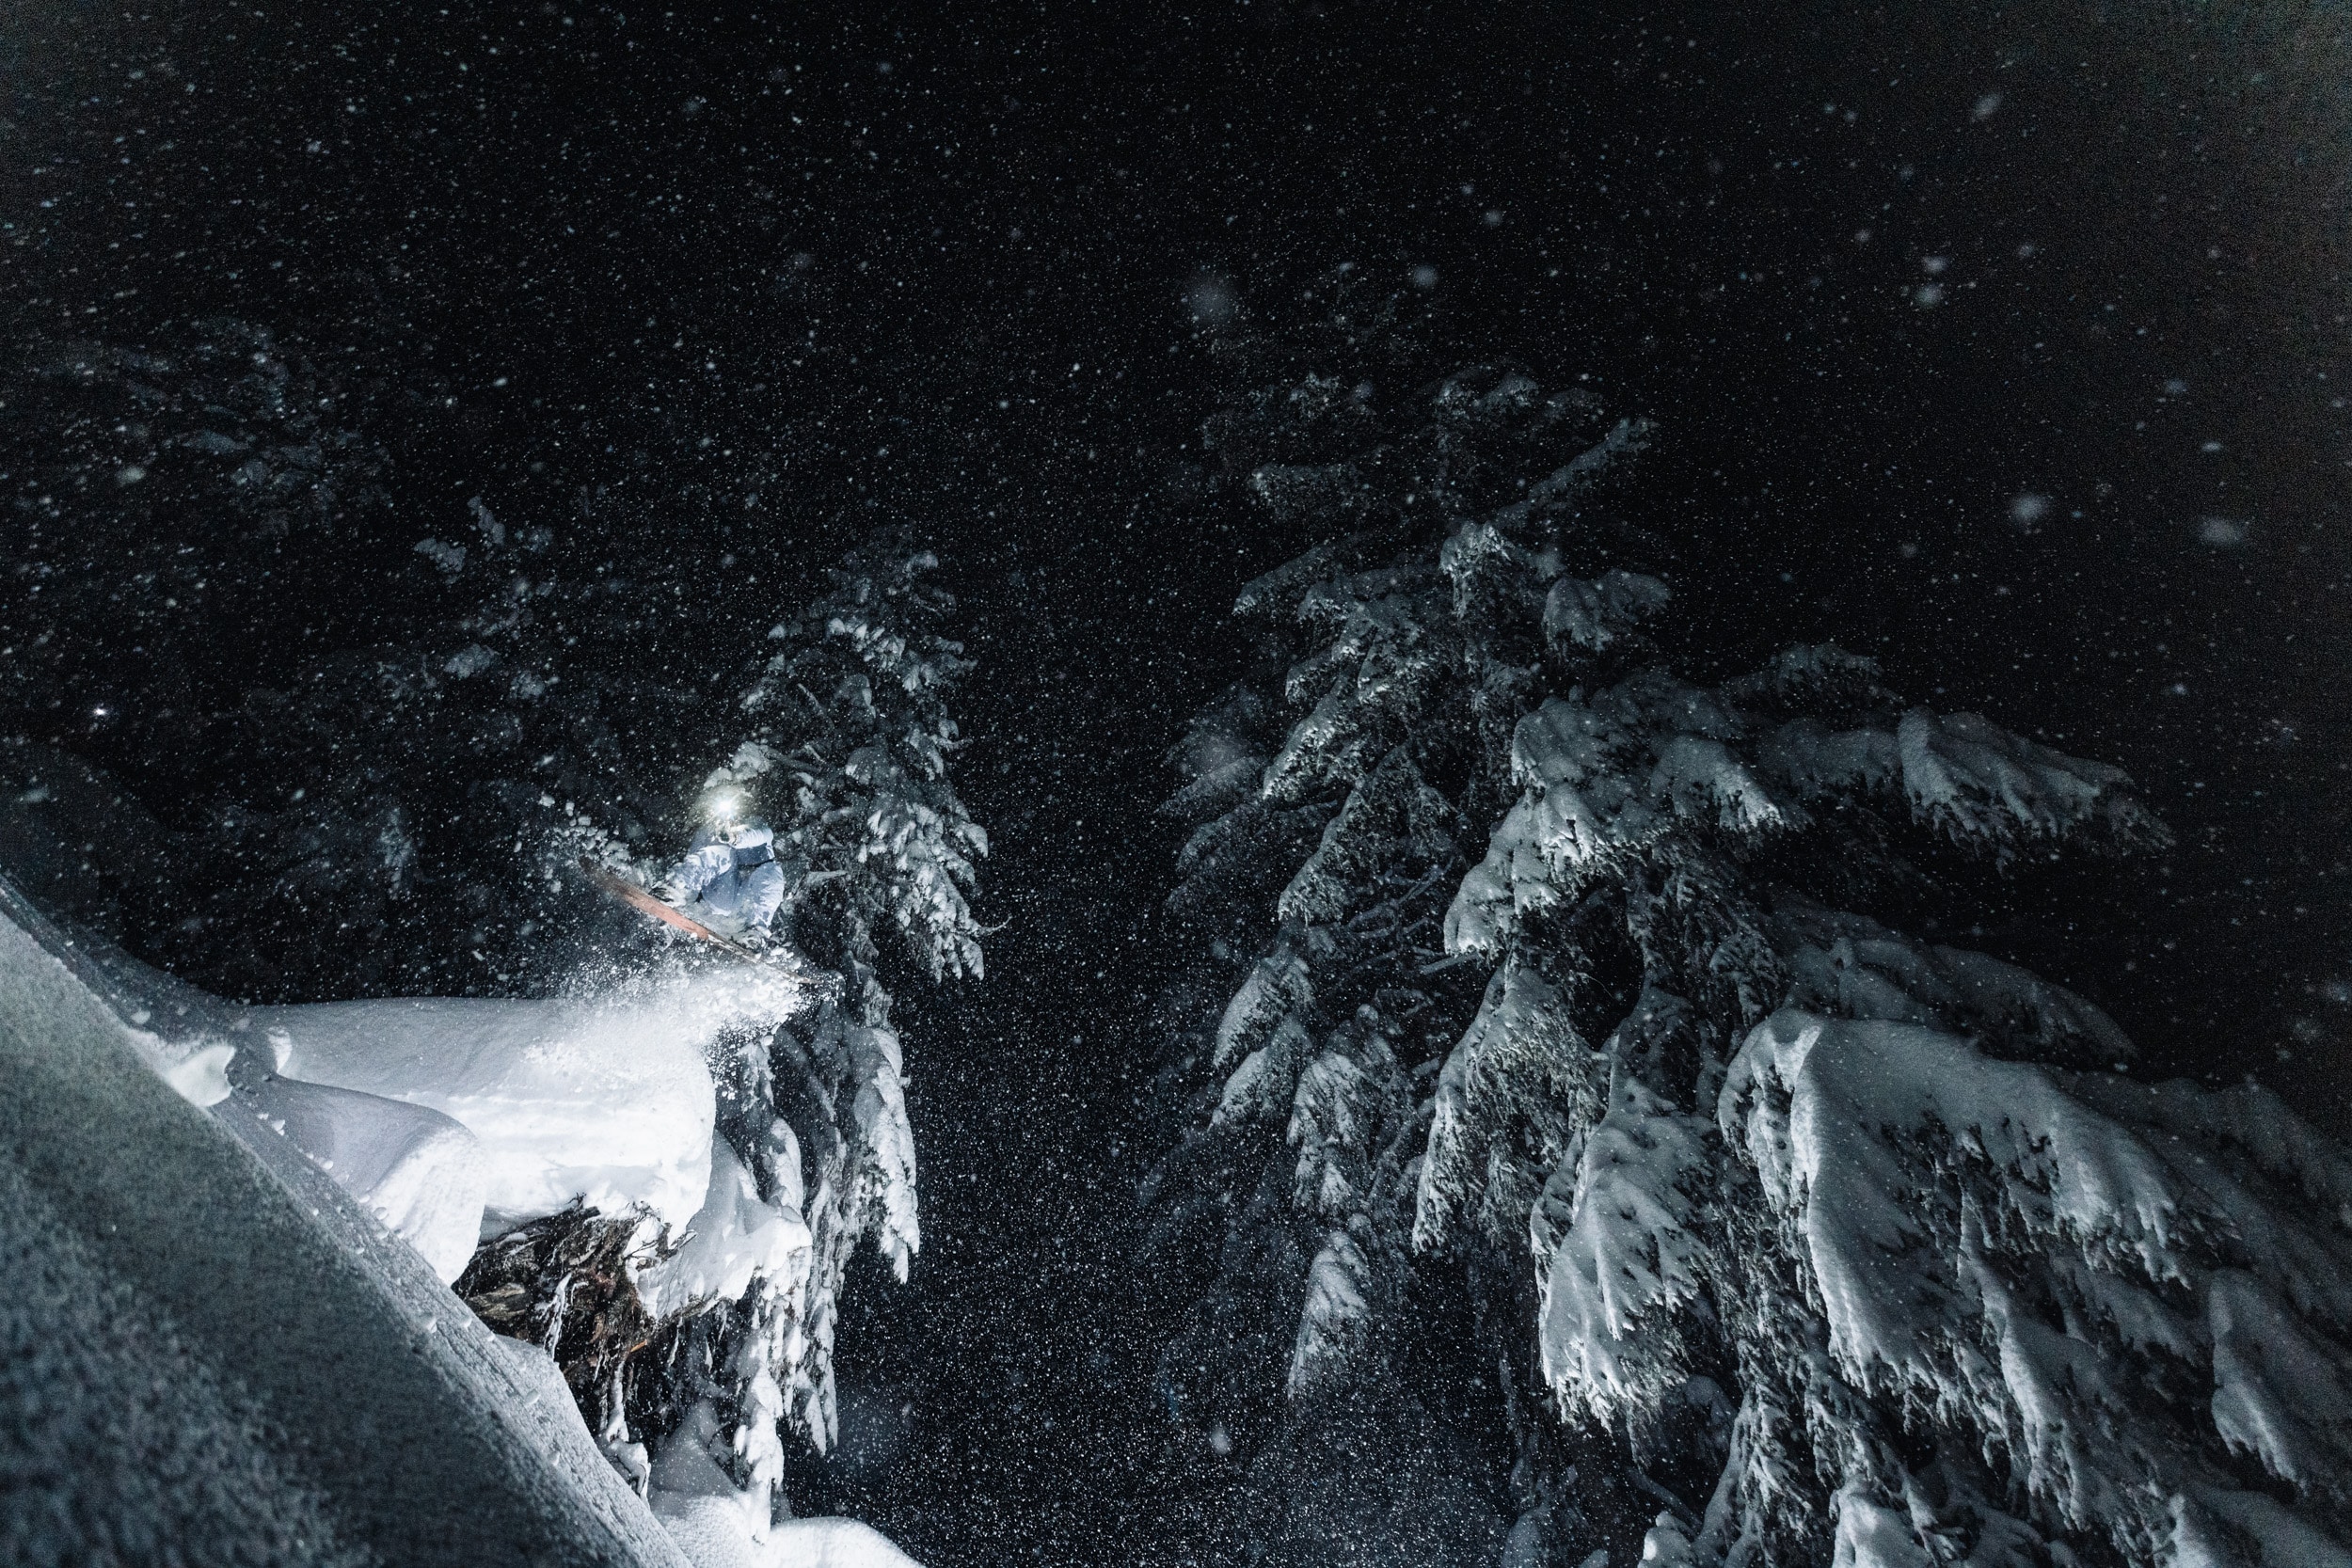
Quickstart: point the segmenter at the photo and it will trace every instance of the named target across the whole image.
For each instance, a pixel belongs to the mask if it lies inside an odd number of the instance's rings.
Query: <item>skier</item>
[[[771,941],[769,927],[785,896],[785,877],[774,857],[772,832],[757,817],[736,821],[722,814],[697,830],[687,853],[665,880],[654,887],[655,895],[719,932],[757,949]]]

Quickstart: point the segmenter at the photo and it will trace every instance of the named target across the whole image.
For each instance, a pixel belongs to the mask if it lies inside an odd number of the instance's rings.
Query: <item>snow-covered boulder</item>
[[[763,1568],[920,1568],[918,1563],[880,1532],[859,1521],[839,1517],[815,1517],[784,1522],[772,1527],[760,1560]]]
[[[787,1520],[770,1527],[763,1538],[739,1527],[740,1511],[732,1499],[712,1496],[660,1498],[657,1514],[693,1568],[921,1568],[920,1564],[874,1528],[843,1516]]]
[[[267,1037],[255,1035],[243,1009],[140,962],[99,937],[60,929],[0,894],[0,907],[10,908],[51,951],[71,960],[71,972],[146,1065],[190,1105],[211,1110],[243,1140],[263,1132],[306,1155],[390,1230],[413,1246],[445,1283],[456,1278],[477,1243],[487,1175],[480,1143],[460,1123],[428,1109],[355,1091],[290,1083],[274,1075],[275,1055]]]

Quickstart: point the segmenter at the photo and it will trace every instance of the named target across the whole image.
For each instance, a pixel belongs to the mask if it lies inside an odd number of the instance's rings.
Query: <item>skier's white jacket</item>
[[[687,854],[671,876],[681,893],[746,930],[766,931],[785,895],[785,878],[773,856],[772,832],[763,825],[750,824],[735,830],[732,840],[707,826],[698,830]]]

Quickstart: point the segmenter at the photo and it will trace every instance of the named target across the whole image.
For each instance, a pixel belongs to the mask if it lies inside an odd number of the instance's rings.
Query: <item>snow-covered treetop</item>
[[[115,434],[129,440],[116,471],[119,488],[173,489],[173,501],[205,510],[221,503],[258,522],[262,536],[280,539],[298,530],[330,526],[357,508],[384,506],[389,458],[378,442],[359,426],[374,395],[260,325],[233,318],[197,318],[169,332],[169,341],[140,349],[92,343],[48,344],[29,366],[34,375],[92,394],[110,394],[119,410]]]
[[[750,731],[703,785],[770,819],[787,895],[775,929],[815,962],[840,974],[843,991],[785,1029],[747,1074],[736,1134],[762,1186],[787,1193],[812,1237],[804,1281],[769,1282],[746,1296],[713,1343],[714,1408],[733,1409],[730,1467],[755,1493],[781,1485],[780,1418],[822,1449],[837,1431],[832,1353],[837,1304],[851,1252],[868,1238],[904,1281],[920,1243],[916,1154],[905,1097],[906,1067],[877,964],[885,929],[934,979],[981,975],[981,935],[967,898],[989,839],[967,814],[947,775],[961,738],[946,701],[971,664],[941,628],[955,601],[926,579],[939,562],[897,531],[877,534],[828,574],[826,591],[767,634],[775,644],[739,701]]]
[[[948,691],[970,667],[961,646],[936,629],[954,606],[953,596],[924,580],[938,562],[892,534],[872,540],[828,574],[828,591],[768,634],[781,645],[740,701],[753,731],[705,785],[755,789],[777,827],[776,853],[796,894],[837,882],[849,928],[846,950],[859,964],[872,961],[875,928],[895,926],[909,952],[935,977],[981,974],[980,927],[967,905],[976,858],[987,854],[987,833],[971,819],[947,779],[947,761],[961,740],[945,704]]]

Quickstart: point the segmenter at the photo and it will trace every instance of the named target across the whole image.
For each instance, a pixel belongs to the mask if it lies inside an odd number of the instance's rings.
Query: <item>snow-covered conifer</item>
[[[887,534],[852,554],[829,575],[830,590],[768,635],[781,645],[739,702],[752,731],[705,787],[755,789],[778,821],[777,855],[799,890],[838,885],[837,893],[816,895],[832,916],[826,940],[846,974],[870,969],[885,931],[935,979],[981,974],[980,927],[966,904],[975,858],[986,855],[987,835],[969,816],[947,780],[947,759],[961,742],[946,696],[970,667],[961,646],[938,630],[955,601],[925,579],[937,561]]]
[[[668,1314],[658,1358],[628,1402],[639,1441],[652,1437],[651,1485],[661,1489],[666,1466],[716,1465],[763,1518],[778,1497],[787,1433],[825,1449],[838,1427],[832,1360],[840,1290],[853,1250],[870,1240],[903,1281],[919,1243],[915,1152],[906,1107],[904,1061],[881,969],[891,951],[935,979],[980,976],[982,929],[966,902],[987,839],[948,782],[948,759],[961,742],[946,699],[970,664],[941,629],[954,599],[924,579],[937,562],[895,533],[879,535],[829,574],[827,591],[769,634],[776,646],[739,700],[747,733],[702,785],[771,820],[787,893],[774,930],[793,959],[821,971],[816,1005],[777,1030],[744,1038],[724,1066],[712,1201],[695,1224],[719,1226],[743,1266],[658,1303]],[[671,1269],[666,1261],[638,1270],[640,1286]]]
[[[2337,1561],[2351,1540],[2352,1161],[2264,1092],[2136,1083],[2123,1033],[2085,998],[1988,955],[1926,942],[1853,911],[1895,908],[1942,857],[2127,851],[2165,837],[2122,772],[1887,690],[1871,661],[1830,646],[1797,646],[1728,681],[1680,674],[1672,649],[1681,595],[1613,517],[1608,487],[1651,434],[1501,369],[1441,379],[1420,406],[1328,437],[1331,373],[1241,402],[1224,424],[1281,462],[1226,456],[1277,519],[1319,521],[1331,537],[1241,591],[1237,612],[1285,639],[1288,660],[1204,714],[1174,756],[1191,779],[1169,807],[1200,822],[1184,852],[1179,913],[1215,912],[1233,1000],[1194,1034],[1195,1119],[1148,1189],[1163,1257],[1208,1247],[1219,1260],[1163,1366],[1176,1417],[1247,1442],[1259,1516],[1311,1515],[1324,1485],[1282,1462],[1339,1402],[1485,1410],[1508,1445],[1509,1560],[1577,1560],[1602,1545],[1690,1564]],[[1475,1353],[1450,1366],[1426,1331],[1445,1300],[1478,1326]],[[1345,1531],[1280,1536],[1279,1560],[1363,1560]],[[1431,1559],[1495,1560],[1492,1540],[1469,1527]],[[1315,825],[1273,871],[1261,863],[1284,817]],[[1250,908],[1258,941],[1231,941]]]

